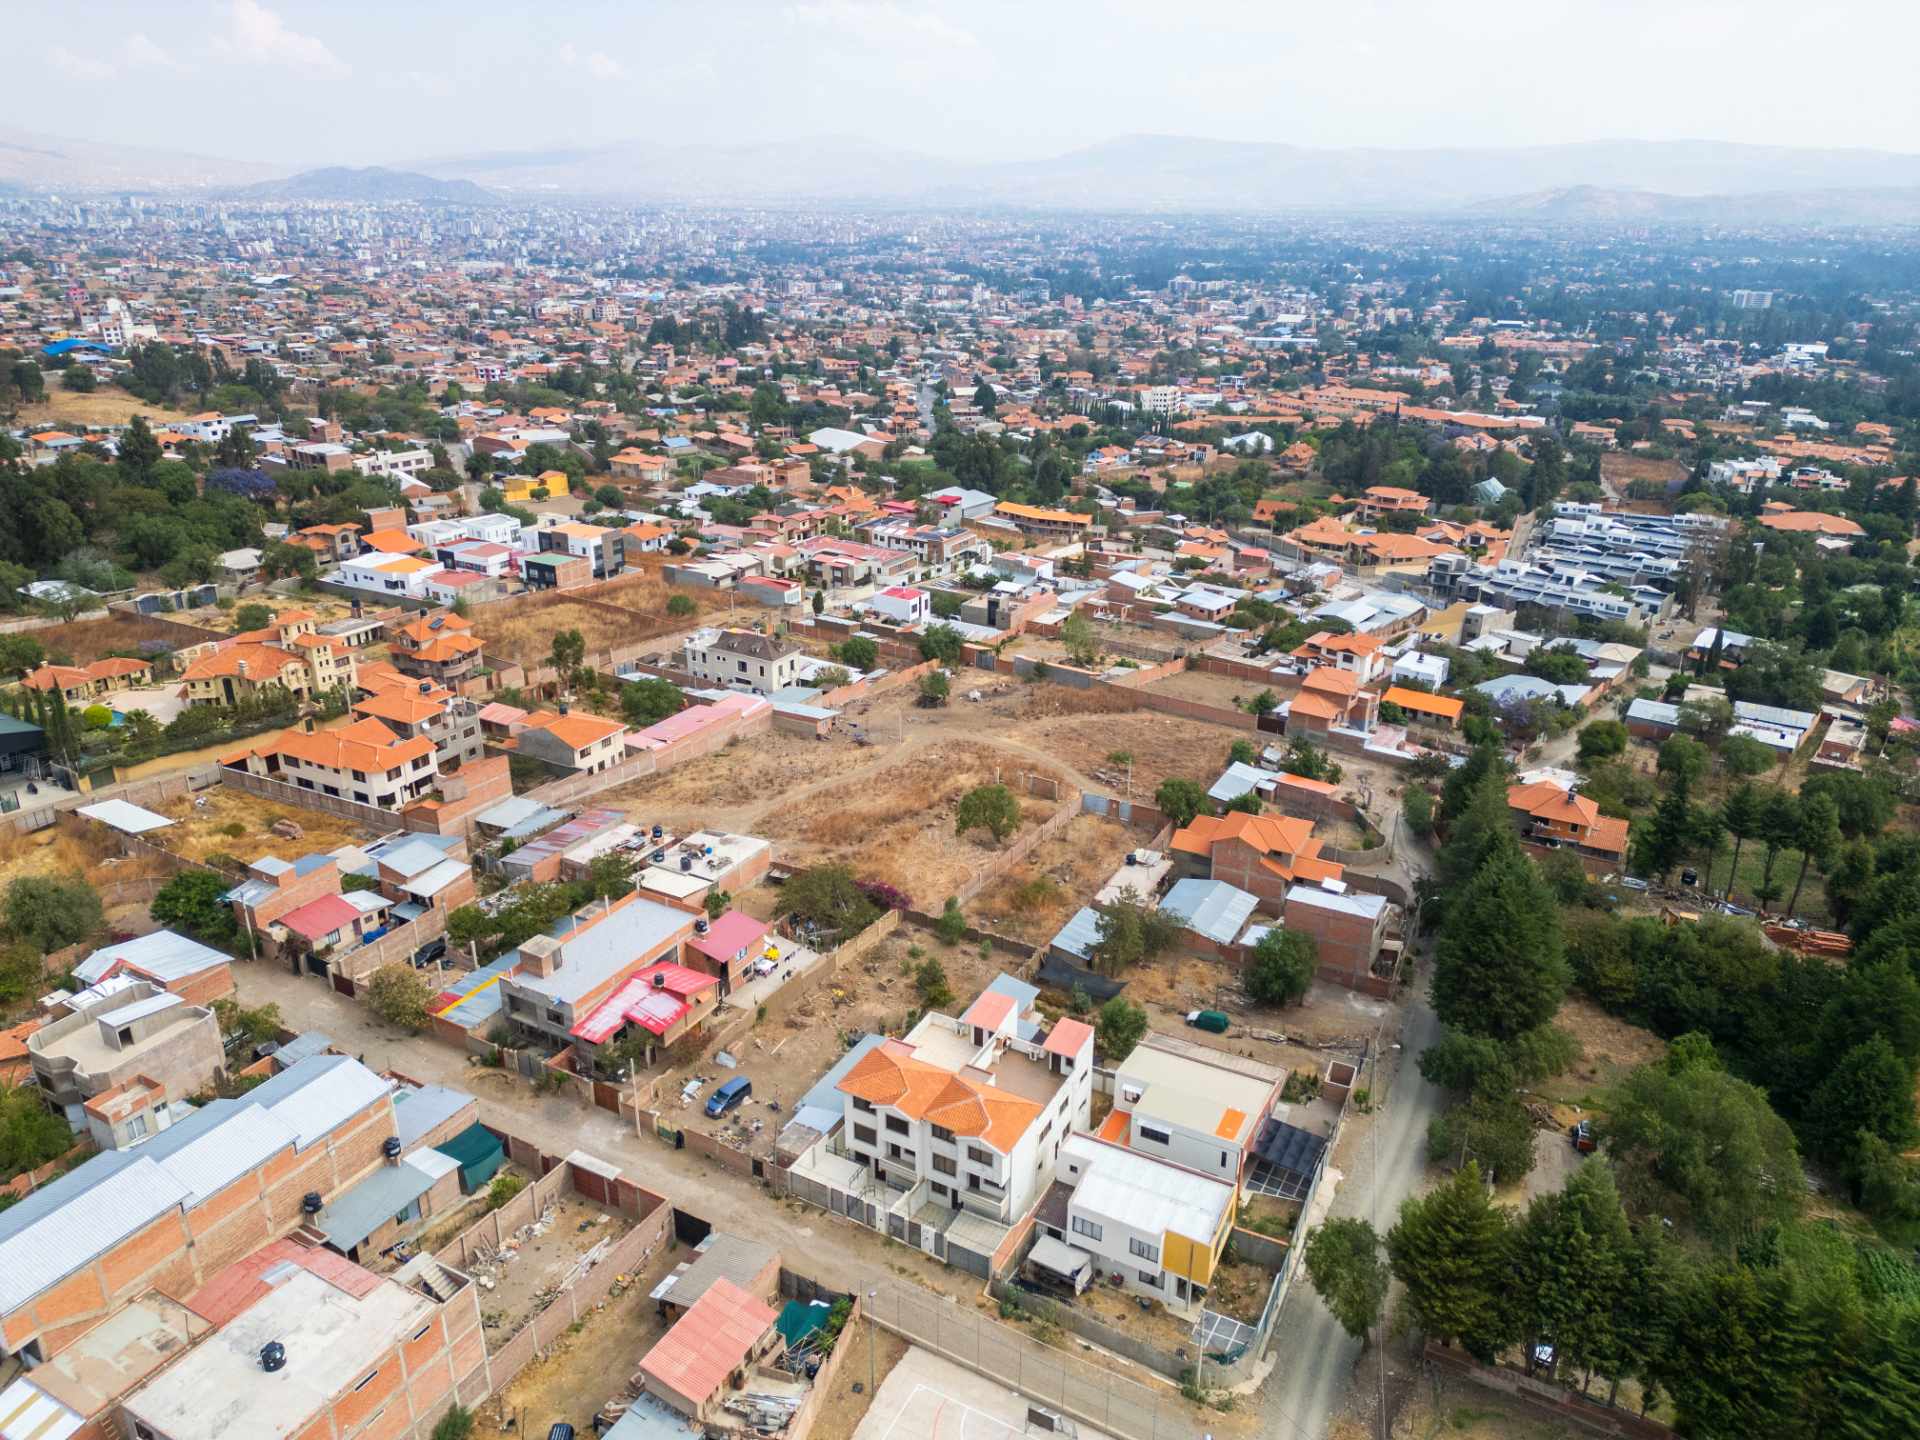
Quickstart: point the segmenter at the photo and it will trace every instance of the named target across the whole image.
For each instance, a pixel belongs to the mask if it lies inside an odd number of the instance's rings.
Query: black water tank
[[[384,1155],[390,1160],[399,1158],[402,1150],[402,1144],[397,1136],[390,1136],[383,1142],[382,1149]]]
[[[325,1206],[320,1192],[307,1192],[302,1199],[302,1211],[309,1215],[317,1215]]]
[[[260,1359],[263,1370],[276,1373],[286,1365],[286,1352],[282,1343],[276,1341],[265,1344],[260,1353]]]

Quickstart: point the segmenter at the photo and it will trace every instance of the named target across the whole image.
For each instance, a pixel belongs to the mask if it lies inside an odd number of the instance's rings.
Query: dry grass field
[[[661,577],[661,558],[646,555],[635,570],[607,584],[593,587],[590,595],[550,594],[526,596],[478,608],[474,627],[490,653],[525,665],[543,662],[550,653],[553,634],[566,629],[580,630],[590,655],[683,630],[712,615],[729,613],[727,595],[668,586]],[[770,613],[755,605],[739,604],[731,608],[740,625],[757,623]],[[671,617],[665,612],[669,598],[677,593],[694,601],[693,614]]]
[[[174,853],[201,860],[224,853],[244,864],[265,854],[289,861],[310,853],[323,852],[374,838],[367,829],[349,820],[318,810],[282,805],[240,790],[218,786],[192,797],[182,797],[153,808],[178,822],[151,837]],[[272,825],[288,819],[301,829],[300,839],[289,839],[271,833]]]
[[[995,881],[967,908],[969,918],[992,932],[1043,945],[1120,868],[1128,851],[1139,846],[1143,837],[1119,823],[1083,814],[1036,848],[1025,861]]]
[[[104,617],[81,620],[29,633],[43,645],[50,654],[66,655],[74,664],[85,664],[109,655],[128,653],[163,653],[190,642],[165,621],[115,613]],[[230,628],[230,621],[225,625],[213,624],[211,628]],[[210,622],[189,620],[187,624],[206,624]]]
[[[44,402],[22,408],[19,419],[23,425],[35,429],[51,426],[115,426],[129,423],[135,415],[145,415],[156,428],[166,422],[187,418],[189,413],[157,405],[111,387],[88,394],[80,394],[64,390],[57,379],[50,376]]]

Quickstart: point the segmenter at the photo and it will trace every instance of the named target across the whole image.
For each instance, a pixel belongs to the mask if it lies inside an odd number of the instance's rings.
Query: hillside
[[[406,202],[431,205],[488,205],[497,203],[497,196],[471,181],[462,179],[441,179],[413,172],[377,167],[334,167],[311,170],[283,179],[250,186],[243,193],[246,198],[267,200],[366,203],[391,203]]]

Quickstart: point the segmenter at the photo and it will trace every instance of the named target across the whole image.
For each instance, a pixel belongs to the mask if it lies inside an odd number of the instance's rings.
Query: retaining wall
[[[222,767],[221,781],[259,797],[294,807],[312,809],[350,819],[381,834],[400,828],[401,820],[397,812],[324,794],[282,781],[236,769]]]
[[[1480,1365],[1462,1351],[1429,1342],[1424,1351],[1425,1362],[1460,1378],[1513,1397],[1530,1410],[1546,1418],[1574,1425],[1592,1434],[1635,1440],[1672,1440],[1677,1431],[1627,1411],[1588,1400],[1556,1381],[1506,1368]]]

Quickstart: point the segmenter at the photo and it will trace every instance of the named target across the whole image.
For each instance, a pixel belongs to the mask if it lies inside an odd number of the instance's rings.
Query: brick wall
[[[353,985],[355,994],[370,979],[374,972],[388,964],[407,963],[418,948],[445,933],[447,910],[436,905],[412,921],[388,932],[375,942],[334,958],[331,964],[332,973]]]
[[[388,831],[399,827],[399,817],[397,812],[324,794],[282,781],[232,768],[222,768],[222,782],[250,793],[282,804],[318,810],[352,820],[377,831]]]

